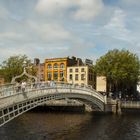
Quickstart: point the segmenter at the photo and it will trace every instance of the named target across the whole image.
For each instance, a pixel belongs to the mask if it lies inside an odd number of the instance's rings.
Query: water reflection
[[[29,112],[25,114],[24,114],[0,128],[0,139],[3,140],[57,140],[79,140],[77,139],[84,140],[135,140],[139,140],[140,138],[140,114],[136,116],[137,115],[124,115],[120,116],[112,115],[101,115],[87,114],[63,113],[33,112]]]

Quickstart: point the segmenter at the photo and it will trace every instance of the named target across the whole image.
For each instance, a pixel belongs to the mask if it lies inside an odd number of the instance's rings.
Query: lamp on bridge
[[[24,60],[23,65],[23,72],[26,72],[27,63],[28,62]]]

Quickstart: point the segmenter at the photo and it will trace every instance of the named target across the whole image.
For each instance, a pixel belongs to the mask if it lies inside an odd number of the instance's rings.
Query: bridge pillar
[[[117,114],[118,110],[118,105],[117,100],[112,100],[110,97],[109,99],[108,97],[107,102],[105,105],[105,112],[109,112],[107,113],[111,112],[109,113]]]

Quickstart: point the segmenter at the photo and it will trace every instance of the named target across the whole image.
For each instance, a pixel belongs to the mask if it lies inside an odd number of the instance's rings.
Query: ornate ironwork
[[[25,75],[26,76],[30,78],[35,80],[36,83],[37,81],[37,77],[34,76],[29,74],[26,72],[26,68],[24,66],[24,70],[22,74],[12,78],[12,79],[11,83],[15,83],[16,79],[17,79]]]

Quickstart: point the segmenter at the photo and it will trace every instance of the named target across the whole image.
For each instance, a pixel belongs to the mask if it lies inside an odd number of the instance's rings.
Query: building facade
[[[67,82],[67,67],[70,66],[75,65],[77,64],[77,60],[76,57],[68,58],[70,57],[66,57],[62,58],[56,58],[46,59],[45,62],[45,81],[52,81],[50,80],[58,81],[62,81]]]
[[[96,90],[100,92],[106,92],[107,90],[107,80],[105,76],[97,76],[96,79]]]
[[[93,69],[93,67],[91,66],[85,65],[81,65],[83,66],[72,66],[67,68],[67,82],[72,84],[83,85],[91,85],[94,89],[95,87],[95,75]]]
[[[37,71],[36,74],[37,79],[38,77],[38,81],[44,81],[45,79],[45,64],[44,63],[40,63],[40,60],[37,58],[34,59],[34,64],[33,64]]]

